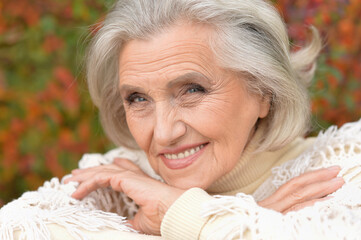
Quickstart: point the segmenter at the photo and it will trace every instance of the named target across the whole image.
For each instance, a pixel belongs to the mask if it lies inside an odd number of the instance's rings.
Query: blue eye
[[[147,100],[143,97],[135,97],[133,100],[133,102],[142,102]]]
[[[190,93],[198,92],[200,90],[196,88],[190,88],[192,89],[188,89],[187,92]]]
[[[189,93],[190,93],[203,92],[201,93],[205,92],[205,89],[201,86],[197,84],[189,84],[189,87],[188,87],[186,92]]]
[[[138,93],[134,93],[130,94],[128,97],[127,96],[125,100],[129,103],[127,104],[138,103],[147,101],[147,99],[139,95],[141,94]]]

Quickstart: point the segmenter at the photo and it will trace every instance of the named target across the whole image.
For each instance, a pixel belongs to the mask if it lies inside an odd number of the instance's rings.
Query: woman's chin
[[[183,176],[175,177],[174,175],[172,176],[166,177],[164,178],[165,182],[171,186],[181,189],[186,190],[192,188],[200,188],[205,190],[206,189],[212,184],[212,180],[211,182],[210,179],[200,179],[200,176],[196,174],[192,176]]]

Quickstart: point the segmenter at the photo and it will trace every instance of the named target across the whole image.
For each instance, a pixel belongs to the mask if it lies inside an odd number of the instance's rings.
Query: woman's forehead
[[[135,77],[147,77],[153,75],[171,74],[175,77],[180,74],[179,71],[190,72],[199,72],[206,75],[211,74],[210,71],[216,67],[216,62],[209,46],[209,38],[212,30],[204,25],[199,26],[196,24],[185,24],[183,25],[175,25],[170,27],[164,31],[153,36],[147,40],[132,40],[126,43],[120,53],[119,70],[120,80]]]

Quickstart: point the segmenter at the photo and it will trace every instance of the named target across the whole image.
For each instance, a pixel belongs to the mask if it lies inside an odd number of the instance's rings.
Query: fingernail
[[[330,181],[335,182],[343,182],[344,184],[344,179],[341,177],[338,177],[334,178]]]
[[[341,169],[341,167],[339,166],[333,166],[326,168],[330,171],[340,171]]]

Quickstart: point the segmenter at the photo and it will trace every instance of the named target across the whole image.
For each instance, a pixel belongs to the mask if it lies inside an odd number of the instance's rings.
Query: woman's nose
[[[174,144],[184,136],[186,132],[186,126],[181,117],[181,113],[178,112],[176,107],[168,106],[165,104],[160,104],[155,108],[157,108],[156,112],[154,132],[154,139],[156,143],[162,146],[168,146]]]

